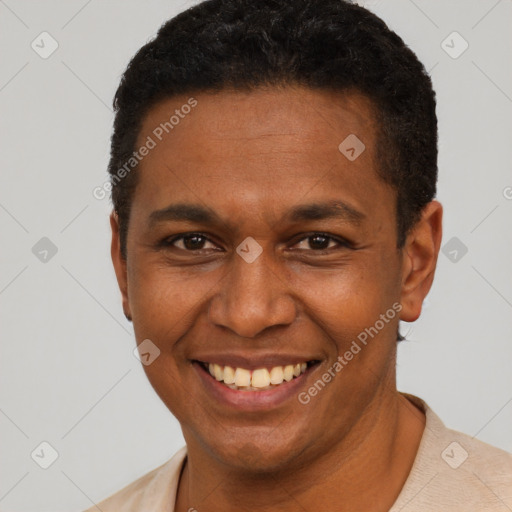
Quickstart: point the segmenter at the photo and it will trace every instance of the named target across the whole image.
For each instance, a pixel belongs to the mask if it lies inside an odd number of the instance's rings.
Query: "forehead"
[[[375,207],[378,199],[389,191],[376,172],[375,158],[376,125],[371,100],[356,92],[344,93],[287,87],[264,89],[246,92],[228,90],[216,93],[200,93],[163,100],[152,108],[144,119],[138,139],[138,148],[150,141],[153,147],[141,161],[137,170],[140,174],[133,207],[143,209],[149,204],[156,209],[184,199],[213,206],[218,201],[227,210],[232,207],[234,215],[240,215],[240,202],[251,206],[253,213],[267,208],[290,207],[299,199],[340,199],[340,194],[355,207],[362,209]]]
[[[248,151],[266,148],[299,138],[307,144],[304,149],[311,153],[314,146],[320,144],[336,148],[346,135],[359,132],[371,148],[376,127],[371,99],[355,91],[344,93],[290,86],[285,88],[262,88],[251,91],[226,90],[216,93],[200,93],[193,96],[195,105],[191,108],[191,96],[179,96],[164,100],[153,106],[143,120],[139,142],[150,134],[161,143],[165,138],[169,144],[190,146],[194,142],[189,139],[191,130],[197,137],[202,137],[201,146],[196,147],[194,153],[211,152],[210,143],[215,146],[221,141],[227,141],[232,145],[243,147]],[[266,138],[273,136],[282,138],[278,143]]]

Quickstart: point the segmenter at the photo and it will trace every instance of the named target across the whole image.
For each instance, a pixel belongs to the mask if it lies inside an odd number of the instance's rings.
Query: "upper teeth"
[[[233,368],[229,366],[222,366],[212,363],[208,365],[209,372],[218,382],[222,381],[231,387],[244,388],[265,388],[271,385],[278,385],[283,383],[283,381],[290,381],[294,378],[305,372],[308,363],[304,362],[293,365],[279,366],[272,367],[269,371],[267,368],[259,368],[252,371],[244,368]]]

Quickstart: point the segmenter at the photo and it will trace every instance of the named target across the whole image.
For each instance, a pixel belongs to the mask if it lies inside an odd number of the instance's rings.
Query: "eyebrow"
[[[343,201],[337,200],[321,203],[312,203],[296,206],[284,214],[283,219],[292,222],[308,221],[332,219],[339,219],[355,225],[360,225],[366,217],[366,215]],[[153,211],[149,217],[149,225],[152,226],[161,222],[170,221],[185,221],[207,225],[220,225],[225,223],[217,213],[210,209],[198,204],[182,203],[176,203],[159,210]]]
[[[336,200],[324,203],[314,203],[296,206],[286,215],[288,219],[295,222],[300,221],[306,221],[330,219],[337,219],[344,220],[359,226],[366,217],[366,215],[348,204],[340,200]]]

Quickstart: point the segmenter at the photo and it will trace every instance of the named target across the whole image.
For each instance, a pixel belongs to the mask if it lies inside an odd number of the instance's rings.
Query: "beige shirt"
[[[412,395],[403,394],[424,411],[426,416],[426,425],[412,469],[399,496],[389,512],[421,512],[490,511],[503,512],[512,511],[512,455],[504,451],[459,432],[448,429],[424,401]],[[187,453],[184,446],[166,463],[148,473],[97,505],[102,512],[174,512],[179,478]],[[97,512],[99,508],[93,507],[84,512]]]

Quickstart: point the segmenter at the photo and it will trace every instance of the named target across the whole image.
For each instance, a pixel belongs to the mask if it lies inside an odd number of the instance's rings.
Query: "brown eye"
[[[195,250],[202,249],[206,241],[207,240],[203,237],[199,235],[192,235],[184,237],[183,238],[183,244],[187,250]]]
[[[337,245],[343,245],[332,237],[319,233],[317,233],[306,237],[300,240],[297,245],[306,243],[308,245],[305,247],[299,247],[299,249],[304,250],[304,249],[309,250],[318,251],[331,249]],[[335,245],[329,245],[333,243]]]
[[[316,249],[327,249],[331,240],[330,238],[322,235],[314,235],[316,236],[308,237],[309,243],[311,248]]]
[[[165,245],[175,247],[187,251],[197,251],[205,249],[210,249],[210,247],[205,247],[205,244],[211,244],[212,248],[216,247],[208,238],[201,234],[195,233],[183,235],[174,238],[174,239],[166,241]]]

